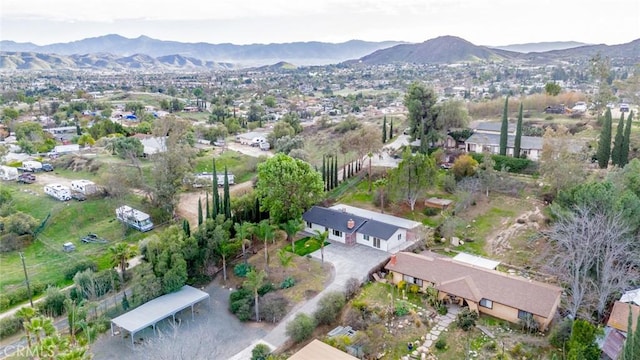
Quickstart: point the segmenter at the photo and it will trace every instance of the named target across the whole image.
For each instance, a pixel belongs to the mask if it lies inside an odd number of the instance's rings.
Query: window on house
[[[402,234],[398,234],[397,239],[400,240],[402,239]]]
[[[380,244],[380,239],[375,237],[373,239],[373,245],[375,248],[379,248],[381,247]]]
[[[480,300],[479,305],[486,308],[491,309],[492,309],[493,305],[493,302],[490,300],[484,298]]]
[[[403,275],[403,279],[405,282],[412,283],[414,282],[414,277],[407,275]]]
[[[308,228],[312,228],[312,223],[308,221],[306,223],[306,227]]]
[[[334,229],[333,231],[333,235],[338,237],[342,237],[342,232],[339,231]]]
[[[532,314],[526,311],[522,310],[518,310],[518,318],[521,319],[525,319],[532,316]]]
[[[370,239],[369,235],[365,235],[367,234],[363,235],[363,239],[367,241],[371,240]]]
[[[328,227],[323,228],[326,230],[323,230],[328,232],[329,228],[328,230]]]
[[[423,281],[422,279],[414,278],[414,279],[413,283],[421,287],[423,286]]]

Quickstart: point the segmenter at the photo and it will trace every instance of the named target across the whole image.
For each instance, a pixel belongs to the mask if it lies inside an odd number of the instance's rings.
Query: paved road
[[[230,358],[230,360],[247,360],[251,358],[251,351],[256,343],[265,343],[273,349],[276,349],[284,345],[288,338],[285,333],[287,323],[299,313],[311,314],[316,310],[318,301],[328,292],[337,291],[344,291],[347,280],[354,277],[361,281],[365,281],[370,270],[380,264],[387,261],[391,254],[362,245],[348,246],[338,243],[334,243],[324,248],[324,261],[332,264],[335,272],[333,277],[333,281],[321,292],[312,299],[300,305],[292,310],[287,317],[276,326],[263,338],[255,341],[249,346],[237,354]],[[311,254],[313,258],[320,260],[321,257],[320,250]]]

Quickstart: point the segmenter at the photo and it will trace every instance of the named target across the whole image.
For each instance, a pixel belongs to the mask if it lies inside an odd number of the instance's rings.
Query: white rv
[[[69,187],[59,184],[49,184],[44,186],[44,192],[49,195],[61,201],[67,201],[71,199],[71,192]]]
[[[74,191],[81,193],[85,195],[89,195],[93,194],[97,192],[97,188],[96,184],[89,180],[82,179],[80,180],[73,180],[71,183],[71,189]]]
[[[11,180],[15,180],[19,177],[19,173],[17,168],[3,165],[1,166],[0,167],[0,179],[9,181]]]
[[[23,161],[21,170],[29,172],[34,172],[42,170],[43,166],[41,162],[37,161]]]
[[[149,215],[145,213],[138,210],[132,208],[126,205],[116,208],[116,215],[117,219],[131,227],[140,231],[145,232],[153,229],[154,225]]]

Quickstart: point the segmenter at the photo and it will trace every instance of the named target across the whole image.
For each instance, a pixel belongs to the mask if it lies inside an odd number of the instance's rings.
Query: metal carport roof
[[[154,331],[156,323],[172,315],[175,321],[175,314],[184,309],[191,307],[193,317],[193,305],[211,296],[207,293],[187,285],[186,285],[176,292],[164,295],[150,301],[126,313],[111,320],[111,330],[113,336],[113,325],[130,332],[133,346],[133,340],[135,333],[148,327],[153,325]]]

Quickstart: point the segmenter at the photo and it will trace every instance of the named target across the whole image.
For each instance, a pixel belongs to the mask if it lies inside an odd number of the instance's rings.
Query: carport
[[[133,310],[111,320],[111,329],[112,337],[114,334],[114,325],[129,332],[131,336],[132,347],[134,344],[134,337],[136,333],[152,325],[155,333],[157,323],[171,315],[175,322],[175,314],[191,306],[192,316],[192,320],[194,316],[194,305],[197,303],[210,297],[208,293],[202,291],[185,284],[179,291],[161,296],[144,304]]]

